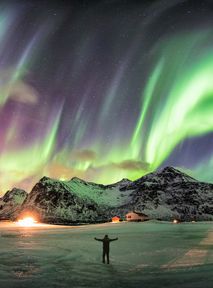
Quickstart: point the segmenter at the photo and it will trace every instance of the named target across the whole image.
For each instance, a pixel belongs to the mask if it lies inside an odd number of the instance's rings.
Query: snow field
[[[0,288],[51,287],[103,287],[118,288],[123,287],[127,288],[148,287],[174,287],[195,288],[202,287],[208,288],[212,287],[213,276],[212,272],[213,264],[212,236],[213,228],[212,222],[176,224],[150,221],[142,223],[129,223],[88,225],[71,227],[65,226],[55,226],[47,225],[30,228],[19,227],[14,224],[0,223]],[[106,233],[112,238],[119,237],[118,241],[112,242],[110,249],[110,265],[101,263],[102,243],[95,241],[94,237],[102,238]]]

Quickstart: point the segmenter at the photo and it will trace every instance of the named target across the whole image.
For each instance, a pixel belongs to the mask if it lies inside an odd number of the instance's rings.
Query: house
[[[139,222],[149,220],[149,218],[146,214],[138,212],[133,211],[126,214],[126,220],[128,221],[132,221]]]
[[[121,220],[119,216],[115,216],[113,217],[112,218],[112,222],[115,223],[121,222],[119,221]]]

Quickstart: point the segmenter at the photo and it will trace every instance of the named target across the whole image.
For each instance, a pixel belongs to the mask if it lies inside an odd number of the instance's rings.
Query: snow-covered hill
[[[132,182],[121,181],[115,184],[107,186],[84,181],[78,178],[73,178],[69,181],[61,181],[53,179],[44,176],[33,188],[22,206],[22,214],[28,213],[28,211],[33,211],[33,213],[37,214],[41,221],[58,223],[75,222],[101,222],[109,219],[109,212],[110,208],[127,204],[132,199],[129,198],[130,190],[124,191],[120,191],[120,188],[124,186],[124,184]]]
[[[176,183],[187,183],[191,182],[195,183],[199,183],[197,180],[182,172],[172,167],[167,167],[157,172],[151,173],[150,173],[129,184],[127,189],[136,189],[141,186],[139,185],[144,185],[148,186],[157,184],[158,185],[173,185]]]
[[[16,213],[19,213],[20,209],[22,204],[26,198],[28,194],[24,190],[16,188],[14,188],[11,190],[6,192],[4,196],[1,198],[0,199],[0,219],[7,219],[11,217]]]
[[[129,210],[134,209],[140,211],[142,211],[150,217],[155,219],[157,218],[166,220],[170,220],[176,218],[187,221],[192,220],[209,220],[213,219],[213,184],[211,184],[200,182],[183,173],[178,170],[171,167],[167,167],[159,172],[149,174],[135,181],[126,188],[130,189],[134,189],[131,202],[124,206]]]
[[[100,222],[108,220],[114,215],[118,215],[125,217],[126,212],[133,210],[147,214],[150,218],[166,220],[177,218],[188,221],[193,219],[198,220],[213,220],[213,184],[203,183],[198,181],[176,169],[171,167],[167,167],[157,172],[148,174],[135,181],[124,179],[116,183],[109,185],[96,184],[91,182],[87,182],[78,178],[73,178],[69,181],[61,181],[44,177],[35,185],[21,206],[21,215],[30,212],[36,213],[40,220],[46,222],[62,223],[85,222]],[[15,213],[16,218],[20,213]]]

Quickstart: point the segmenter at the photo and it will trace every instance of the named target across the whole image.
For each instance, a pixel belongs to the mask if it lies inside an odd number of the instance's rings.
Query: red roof
[[[147,217],[149,216],[141,212],[131,211],[126,214],[126,215],[130,214],[134,213],[132,214],[137,214],[139,216],[143,217]]]
[[[120,217],[119,216],[116,216],[112,217],[112,219],[120,219]]]

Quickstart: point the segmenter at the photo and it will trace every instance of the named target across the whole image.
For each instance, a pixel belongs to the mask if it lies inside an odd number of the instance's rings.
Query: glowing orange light
[[[19,218],[18,223],[20,226],[29,227],[33,226],[35,225],[37,221],[32,217],[25,217],[27,218],[20,219]]]
[[[112,223],[119,223],[120,221],[120,217],[116,216],[112,218]]]

